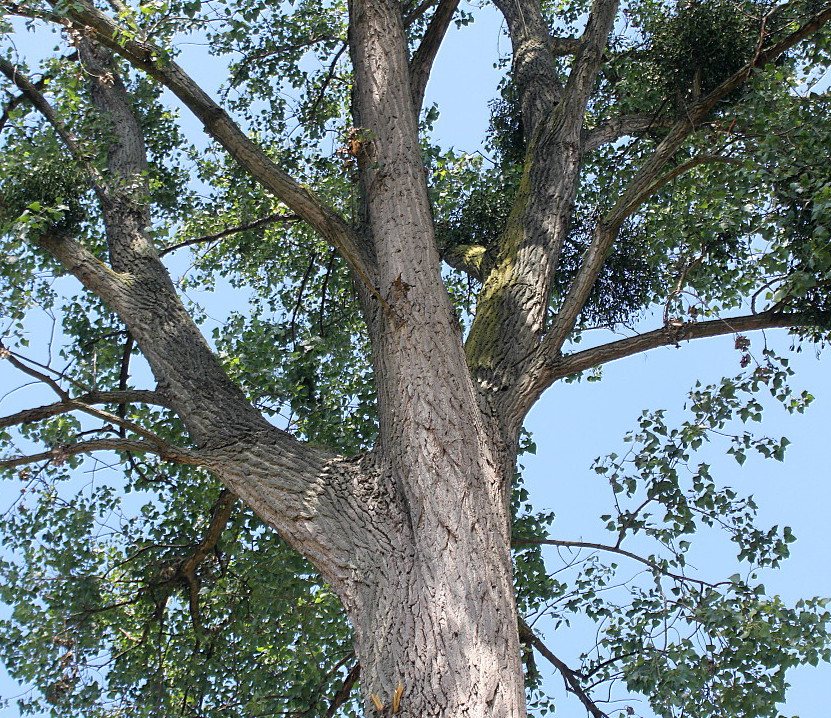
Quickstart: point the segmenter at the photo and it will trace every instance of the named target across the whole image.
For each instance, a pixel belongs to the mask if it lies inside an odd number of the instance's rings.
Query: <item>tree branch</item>
[[[260,227],[266,225],[282,221],[290,222],[300,220],[299,215],[289,215],[282,213],[274,213],[259,219],[246,223],[225,229],[215,233],[199,237],[186,240],[160,250],[158,255],[162,257],[172,252],[194,244],[209,243],[237,233]]]
[[[567,692],[574,694],[581,702],[589,713],[595,718],[610,718],[595,703],[581,686],[578,677],[579,673],[570,668],[551,651],[536,635],[530,627],[523,619],[519,617],[519,626],[520,642],[533,647],[555,667],[562,674]]]
[[[123,418],[115,414],[90,406],[78,401],[70,400],[73,409],[76,409],[95,417],[119,426],[123,429],[128,430],[164,448],[168,446],[167,442],[153,432],[148,430],[136,423]]]
[[[562,96],[563,89],[552,48],[556,42],[551,35],[537,0],[493,0],[505,20],[510,34],[513,53],[512,76],[518,87],[523,119],[523,129],[526,140],[532,137],[540,123],[550,116]]]
[[[117,310],[122,303],[121,298],[127,287],[122,277],[75,240],[65,236],[45,235],[38,238],[36,243],[56,259],[88,289],[99,296],[112,308]]]
[[[324,718],[333,718],[338,710],[348,699],[354,685],[357,681],[360,675],[360,663],[356,661],[351,668],[338,691],[334,694]]]
[[[450,266],[467,274],[478,281],[482,282],[491,268],[487,248],[481,245],[458,245],[445,249],[441,254],[441,259]]]
[[[539,367],[537,391],[541,392],[557,380],[606,363],[663,346],[677,345],[681,342],[742,332],[778,328],[817,327],[831,328],[831,312],[772,313],[766,312],[701,322],[690,322],[675,326],[667,326],[645,333],[564,356],[552,357]]]
[[[69,394],[51,377],[27,365],[12,352],[0,341],[0,359],[6,359],[18,370],[44,383],[48,386],[64,401],[69,401]]]
[[[170,462],[188,465],[200,466],[206,463],[197,452],[168,444],[162,445],[143,440],[138,440],[118,438],[108,438],[92,440],[59,446],[48,451],[26,456],[18,456],[0,460],[0,469],[12,468],[42,461],[48,461],[58,464],[63,463],[67,458],[81,454],[88,454],[98,451],[124,451],[136,453],[150,453]]]
[[[12,96],[8,102],[4,105],[2,115],[0,115],[0,130],[1,132],[10,116],[10,113],[19,106],[27,102],[31,103],[29,96],[25,93],[21,93],[20,95]],[[37,81],[31,83],[33,88],[40,91],[52,77],[51,73],[46,73]],[[60,59],[64,61],[72,61],[77,60],[78,54],[75,52]]]
[[[22,94],[53,128],[72,155],[84,168],[89,176],[94,188],[99,195],[105,192],[104,184],[100,175],[89,163],[89,154],[84,150],[82,140],[71,131],[39,90],[38,85],[18,71],[17,67],[4,58],[0,58],[0,71],[16,86],[21,90]]]
[[[433,63],[452,19],[459,4],[459,0],[441,0],[430,21],[419,46],[413,55],[410,64],[410,79],[415,106],[417,110],[421,107],[427,83]]]
[[[622,223],[661,186],[656,181],[662,168],[715,105],[748,80],[754,70],[770,63],[791,47],[812,34],[831,18],[831,7],[827,7],[803,24],[799,29],[782,40],[760,51],[741,69],[723,82],[706,96],[689,107],[684,116],[675,123],[663,140],[638,171],[613,207],[598,222],[593,240],[573,281],[561,309],[541,347],[542,352],[552,355],[560,349],[568,336],[594,285]]]
[[[211,509],[211,517],[209,525],[202,539],[191,554],[179,566],[175,577],[170,581],[183,580],[187,589],[190,615],[195,633],[199,635],[202,630],[201,612],[199,602],[200,577],[196,575],[196,570],[201,563],[216,546],[230,518],[231,514],[237,503],[237,498],[229,489],[223,489]]]
[[[565,89],[563,102],[566,113],[582,124],[584,120],[584,111],[595,82],[597,75],[604,60],[604,52],[616,16],[619,0],[594,0],[586,26]]]
[[[583,148],[586,153],[606,143],[612,142],[622,137],[654,129],[664,129],[672,126],[676,122],[675,118],[669,119],[661,119],[655,114],[634,114],[615,118],[599,125],[590,130],[584,131],[583,136]]]
[[[79,409],[79,404],[87,406],[98,404],[115,404],[144,403],[162,406],[169,408],[169,403],[159,392],[144,390],[127,390],[125,391],[100,391],[92,392],[51,404],[21,411],[4,417],[0,417],[0,429],[4,428],[43,420]]]
[[[195,570],[199,565],[215,547],[227,525],[231,515],[238,502],[237,496],[227,489],[223,489],[211,509],[211,518],[207,529],[201,540],[189,557],[180,565],[179,572],[182,576],[192,576]]]
[[[132,100],[116,71],[109,52],[94,43],[86,34],[78,42],[80,54],[88,75],[94,102],[111,124],[114,140],[108,154],[107,176],[114,179],[112,190],[100,186],[99,195],[111,260],[118,273],[97,259],[78,242],[63,236],[41,236],[34,242],[63,264],[84,286],[102,299],[124,322],[170,397],[171,403],[197,442],[224,441],[231,435],[244,435],[271,425],[249,403],[238,386],[231,382],[180,301],[169,275],[149,239],[147,231],[151,223],[147,201],[146,152],[141,128],[134,113]],[[67,144],[75,139],[64,131],[61,136]],[[130,426],[131,430],[141,434],[143,429]],[[187,360],[180,359],[182,352],[187,352]],[[48,113],[51,109],[43,103],[43,110]]]
[[[654,180],[652,184],[647,188],[650,196],[654,194],[662,187],[672,180],[684,173],[700,165],[712,162],[738,165],[742,165],[746,164],[746,160],[736,157],[705,154],[694,157],[687,161],[675,166],[670,170]]]
[[[515,548],[521,548],[526,545],[530,546],[539,545],[548,545],[566,548],[582,548],[613,553],[627,557],[644,565],[656,572],[680,582],[690,582],[711,588],[717,585],[700,579],[689,577],[669,571],[653,561],[614,545],[608,545],[589,542],[548,539],[527,539],[518,541],[511,545]]]
[[[147,73],[173,92],[191,111],[202,124],[206,132],[213,138],[245,169],[263,186],[335,246],[359,279],[364,282],[377,298],[381,296],[374,284],[374,262],[367,244],[357,235],[340,214],[320,201],[313,193],[293,179],[268,156],[265,151],[251,140],[230,117],[179,65],[172,61],[165,50],[127,31],[86,0],[79,0],[67,7],[67,17],[82,31],[94,30],[96,41],[115,51],[135,67]]]
[[[437,0],[423,0],[417,6],[409,10],[404,9],[405,13],[402,19],[404,26],[407,27],[424,14],[431,7],[436,4]]]

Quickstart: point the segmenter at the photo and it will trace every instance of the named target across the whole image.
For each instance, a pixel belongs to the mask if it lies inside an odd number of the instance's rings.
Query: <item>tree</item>
[[[746,576],[715,584],[686,574],[684,555],[701,523],[726,527],[750,567],[773,565],[786,556],[790,532],[755,528],[752,501],[716,484],[694,451],[720,434],[737,460],[751,450],[780,459],[786,443],[733,430],[731,421],[760,419],[762,388],[799,412],[811,397],[790,392],[787,364],[773,355],[751,356],[745,334],[762,329],[789,328],[801,342],[822,342],[829,327],[829,97],[806,89],[829,65],[831,6],[813,1],[697,0],[676,4],[494,0],[510,36],[512,61],[491,119],[491,160],[440,149],[428,139],[436,108],[421,109],[431,67],[448,27],[476,19],[452,0],[261,3],[248,0],[147,2],[4,2],[7,38],[22,25],[58,32],[56,52],[28,64],[11,42],[0,64],[8,97],[3,118],[4,359],[56,398],[0,420],[10,450],[0,465],[28,490],[2,523],[14,556],[3,560],[3,600],[16,606],[2,651],[11,671],[41,688],[21,709],[50,704],[53,715],[330,715],[357,710],[349,694],[358,679],[367,716],[521,716],[526,712],[526,687],[541,702],[534,649],[553,664],[590,714],[603,716],[599,687],[620,678],[662,715],[774,715],[788,667],[829,657],[823,600],[786,607]],[[549,539],[546,516],[529,512],[517,472],[524,416],[552,384],[651,348],[733,333],[747,373],[691,394],[691,417],[673,429],[662,412],[643,415],[630,456],[599,463],[619,499],[607,519],[614,539],[599,545]],[[593,556],[568,585],[546,573],[539,548],[546,543],[597,549],[649,569],[626,607],[601,599],[614,571]],[[580,669],[565,666],[517,612],[548,607],[562,620],[572,611],[603,623],[604,636]],[[220,104],[177,63],[177,43],[192,33],[229,67]],[[37,363],[26,350],[26,323],[39,309],[60,316],[63,362]],[[187,295],[188,288],[230,288],[249,303],[218,327]],[[575,345],[591,328],[629,324],[657,306],[658,328],[583,350]],[[122,482],[80,484],[70,471],[97,451],[123,465]],[[174,93],[212,139],[207,152],[197,152],[164,104],[163,89]],[[169,266],[189,250],[190,277],[174,284]],[[659,545],[640,554],[621,545],[637,533]],[[144,375],[136,356],[144,359],[157,385],[140,389]]]

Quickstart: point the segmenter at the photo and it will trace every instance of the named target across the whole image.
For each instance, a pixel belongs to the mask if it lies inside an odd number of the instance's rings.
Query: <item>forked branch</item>
[[[540,348],[541,353],[552,356],[558,352],[570,333],[601,271],[611,247],[623,222],[631,215],[662,186],[660,175],[665,165],[716,104],[748,80],[756,69],[764,67],[795,45],[810,36],[831,19],[831,6],[827,6],[784,39],[760,50],[751,60],[702,99],[688,107],[685,115],[675,123],[666,136],[640,168],[616,203],[598,222],[592,242],[570,287],[563,305]]]

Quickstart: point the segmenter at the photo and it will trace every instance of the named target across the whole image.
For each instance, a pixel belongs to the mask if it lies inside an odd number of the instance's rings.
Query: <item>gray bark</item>
[[[487,421],[480,412],[477,391],[469,374],[455,314],[442,282],[422,161],[400,7],[396,1],[351,2],[350,45],[356,81],[355,121],[372,138],[362,180],[367,219],[365,231],[373,243],[378,286],[389,307],[368,309],[379,398],[380,441],[376,450],[378,465],[391,491],[390,547],[367,557],[372,563],[361,570],[372,579],[357,587],[354,602],[346,601],[353,622],[366,693],[379,695],[387,704],[399,681],[406,691],[401,707],[405,715],[523,715],[524,695],[512,586],[505,476]]]

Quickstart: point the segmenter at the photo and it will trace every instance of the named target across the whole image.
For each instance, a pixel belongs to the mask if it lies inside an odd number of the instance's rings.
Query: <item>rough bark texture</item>
[[[157,392],[88,394],[9,417],[0,426],[35,420],[78,408],[100,416],[93,403],[149,401],[171,407],[184,421],[196,447],[182,451],[158,441],[112,440],[105,446],[80,445],[67,452],[107,448],[153,451],[167,459],[204,465],[321,571],[343,602],[354,629],[367,714],[388,713],[398,689],[401,717],[521,717],[525,712],[517,616],[513,593],[508,502],[519,430],[529,407],[552,381],[573,372],[655,346],[734,330],[732,325],[709,322],[647,334],[568,357],[559,354],[623,220],[658,185],[660,170],[710,108],[758,67],[806,35],[804,27],[776,47],[763,52],[675,123],[618,203],[598,223],[595,239],[558,317],[547,319],[552,280],[569,224],[584,151],[628,131],[651,126],[651,117],[628,117],[588,131],[583,119],[617,9],[615,0],[596,0],[582,38],[551,38],[536,0],[496,0],[511,34],[527,149],[520,191],[498,251],[486,262],[479,252],[458,252],[453,260],[483,280],[476,317],[465,347],[442,277],[419,142],[418,113],[430,67],[457,3],[440,1],[421,47],[410,61],[400,3],[396,0],[351,0],[349,42],[354,72],[353,120],[360,137],[361,226],[352,227],[279,169],[175,63],[154,61],[155,48],[130,34],[121,39],[116,22],[83,0],[68,11],[70,20],[86,34],[79,47],[98,109],[114,130],[107,177],[96,184],[109,242],[109,265],[67,236],[43,236],[39,243],[120,316],[150,365],[158,383]],[[149,237],[144,142],[126,89],[113,68],[111,49],[173,90],[239,164],[337,248],[352,270],[372,342],[381,434],[374,451],[353,460],[300,442],[269,424],[228,377],[186,311]],[[80,161],[84,158],[43,97],[5,62],[0,67],[53,125]],[[737,319],[736,328],[809,325],[818,317],[764,314]],[[574,54],[570,75],[562,79],[554,57]],[[817,28],[830,17],[827,11],[812,21]]]
[[[522,715],[524,702],[512,590],[505,480],[468,371],[457,321],[442,281],[421,157],[400,6],[397,2],[354,2],[350,5],[350,44],[356,80],[355,121],[369,139],[363,181],[368,233],[374,245],[378,285],[390,309],[374,311],[370,324],[379,397],[380,440],[376,451],[379,467],[390,490],[389,545],[368,557],[373,562],[360,570],[372,579],[358,586],[346,604],[355,629],[364,690],[388,703],[398,683],[405,687],[402,710],[405,715]],[[482,557],[471,572],[471,556]]]

